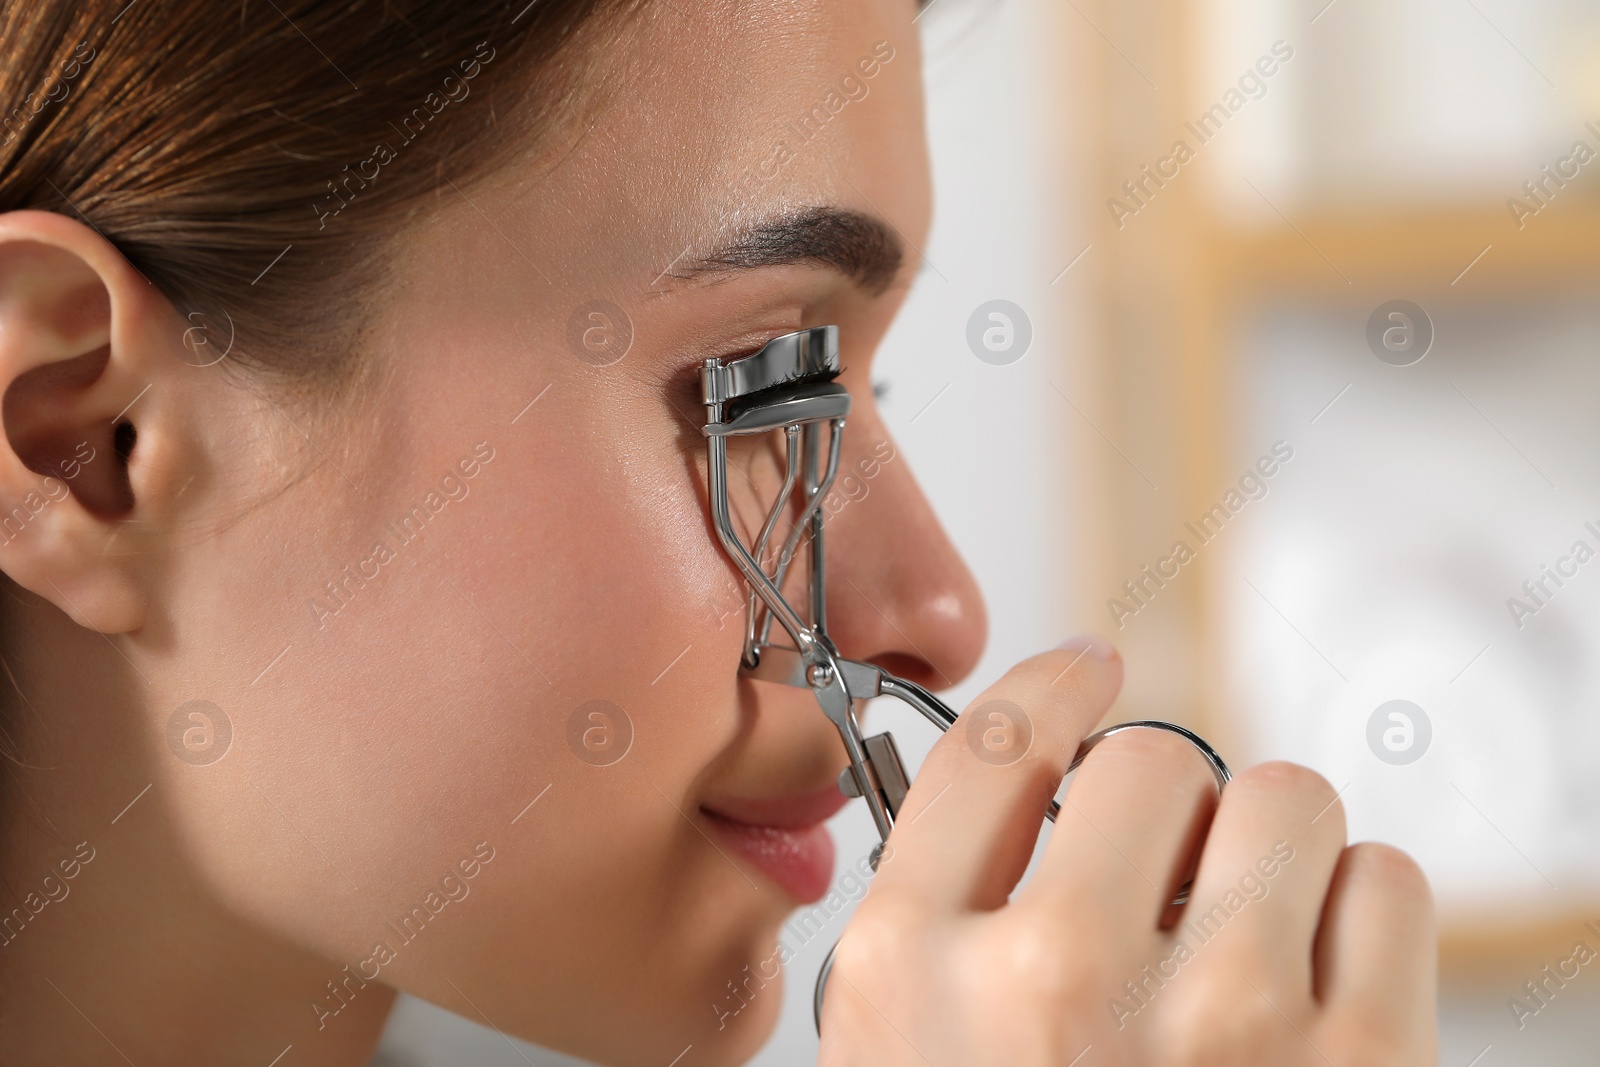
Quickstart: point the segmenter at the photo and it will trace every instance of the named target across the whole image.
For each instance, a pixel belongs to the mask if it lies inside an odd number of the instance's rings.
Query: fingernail
[[[1065,640],[1055,647],[1059,650],[1075,652],[1089,655],[1099,660],[1108,662],[1118,656],[1114,646],[1105,638],[1092,634],[1079,634]]]

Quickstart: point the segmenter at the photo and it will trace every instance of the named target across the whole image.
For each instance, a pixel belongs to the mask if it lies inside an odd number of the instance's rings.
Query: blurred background
[[[1600,713],[1600,330],[1600,4],[1562,0],[937,0],[922,15],[938,215],[915,291],[879,358],[888,424],[984,587],[993,618],[989,648],[973,680],[949,695],[957,708],[1013,662],[1085,629],[1111,635],[1127,659],[1127,688],[1110,718],[1165,717],[1199,729],[1237,766],[1280,757],[1312,765],[1341,790],[1353,839],[1387,840],[1419,857],[1441,907],[1442,1064],[1466,1067],[1600,1063],[1600,965],[1533,1001],[1523,987],[1585,943],[1600,951]],[[410,999],[400,1002],[376,1065],[573,1063]],[[814,1064],[811,983],[848,907],[809,936],[791,926],[786,1013],[760,1067]],[[835,820],[842,872],[875,841],[865,813],[853,806]],[[933,741],[920,721],[890,708],[872,710],[914,763]]]

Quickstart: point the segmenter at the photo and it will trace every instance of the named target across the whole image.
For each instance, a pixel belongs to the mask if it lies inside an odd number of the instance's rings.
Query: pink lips
[[[701,809],[720,841],[764,873],[770,880],[802,903],[814,903],[826,894],[833,872],[835,848],[832,837],[823,823],[846,803],[846,798],[832,786],[809,793],[775,798],[745,798],[723,801]]]

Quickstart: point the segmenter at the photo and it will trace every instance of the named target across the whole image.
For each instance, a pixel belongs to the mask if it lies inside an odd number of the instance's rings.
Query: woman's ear
[[[143,624],[154,537],[159,537],[175,493],[172,483],[188,477],[179,395],[194,385],[177,372],[199,373],[174,355],[174,342],[182,333],[174,307],[107,241],[87,225],[50,212],[20,211],[0,214],[0,500],[0,568],[18,584],[55,604],[81,625],[107,633],[131,632]]]

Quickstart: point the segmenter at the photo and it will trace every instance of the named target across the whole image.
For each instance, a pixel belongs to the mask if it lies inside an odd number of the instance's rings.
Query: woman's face
[[[739,679],[744,587],[709,526],[698,368],[804,326],[838,323],[851,409],[829,542],[830,629],[842,652],[940,688],[972,668],[985,637],[982,603],[873,407],[871,358],[918,268],[931,214],[918,51],[911,0],[817,0],[801,3],[650,5],[600,61],[608,72],[558,150],[526,155],[478,185],[446,184],[398,252],[363,347],[375,370],[352,409],[313,419],[285,401],[218,404],[256,420],[247,432],[216,425],[214,473],[191,489],[190,538],[149,609],[166,636],[139,664],[151,681],[147,735],[162,809],[201,881],[232,913],[339,963],[305,999],[328,1030],[361,995],[358,972],[525,1037],[607,1061],[664,1064],[693,1043],[696,1062],[734,1062],[768,1034],[782,998],[772,982],[752,996],[744,980],[771,956],[785,915],[827,890],[832,848],[813,826],[835,809],[842,748],[809,692]],[[232,723],[228,755],[209,766],[173,757],[166,738],[172,710],[190,699],[214,702]],[[776,453],[765,443],[734,446],[731,503],[744,529],[757,523],[779,481]],[[720,1019],[733,982],[750,1006]]]

